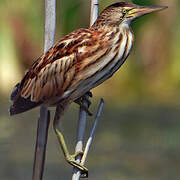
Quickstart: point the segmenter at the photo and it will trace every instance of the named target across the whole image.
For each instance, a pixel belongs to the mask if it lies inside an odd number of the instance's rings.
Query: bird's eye
[[[124,15],[126,15],[127,11],[127,9],[122,9],[123,16]]]

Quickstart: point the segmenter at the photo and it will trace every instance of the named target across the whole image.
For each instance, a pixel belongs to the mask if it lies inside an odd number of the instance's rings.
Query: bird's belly
[[[132,48],[134,37],[132,33],[130,32],[127,37],[124,37],[124,43],[122,43],[120,48],[119,49],[117,57],[115,58],[111,64],[111,65],[104,69],[104,72],[103,72],[101,77],[97,77],[96,81],[93,84],[93,88],[104,82],[106,80],[110,78],[121,66],[125,61],[129,55]]]

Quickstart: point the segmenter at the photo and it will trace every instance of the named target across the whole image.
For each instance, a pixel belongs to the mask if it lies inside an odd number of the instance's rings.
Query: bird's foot
[[[94,115],[90,112],[88,108],[91,104],[91,102],[89,99],[86,95],[89,95],[87,96],[92,97],[92,94],[89,90],[86,94],[74,101],[76,103],[79,105],[80,105],[81,108],[86,111],[89,116],[90,116]],[[87,103],[88,105],[88,106],[87,108],[83,103],[84,99]]]
[[[77,152],[76,153],[71,155],[67,155],[66,159],[68,163],[77,168],[81,171],[81,177],[83,178],[87,178],[88,176],[88,169],[84,166],[76,161],[76,159],[79,155],[82,156],[83,154],[83,152],[81,151]]]
[[[92,98],[93,96],[92,92],[88,91],[85,95],[87,94],[88,96]]]

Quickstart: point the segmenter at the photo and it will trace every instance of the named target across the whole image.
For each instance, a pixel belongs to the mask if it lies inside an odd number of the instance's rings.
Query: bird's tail
[[[29,99],[31,98],[24,99],[26,98],[24,98],[19,95],[20,93],[19,94],[20,88],[20,83],[18,83],[14,88],[10,96],[11,101],[13,101],[13,103],[10,107],[9,112],[11,116],[17,114],[22,113],[38,106],[41,104],[43,103],[41,102],[33,102]]]

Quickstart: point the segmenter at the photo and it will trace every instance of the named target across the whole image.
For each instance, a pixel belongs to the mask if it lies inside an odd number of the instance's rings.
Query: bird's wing
[[[80,29],[69,34],[59,41],[51,48],[34,62],[25,75],[21,82],[16,86],[11,95],[11,99],[13,102],[13,106],[16,106],[16,109],[21,106],[27,104],[27,106],[23,111],[25,111],[40,104],[50,100],[54,98],[61,97],[67,89],[78,81],[80,81],[76,79],[76,74],[78,74],[82,67],[87,66],[89,62],[87,58],[93,55],[91,53],[99,50],[100,46],[99,45],[101,36],[99,36],[100,32],[95,32],[89,29]],[[103,46],[101,44],[101,49]],[[28,105],[29,101],[30,105]]]

